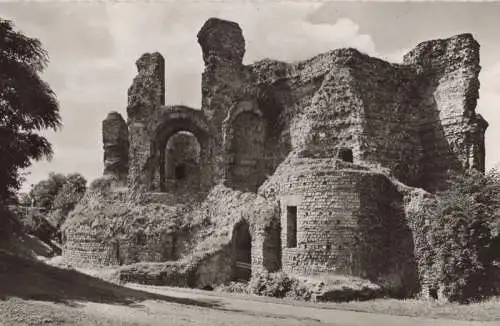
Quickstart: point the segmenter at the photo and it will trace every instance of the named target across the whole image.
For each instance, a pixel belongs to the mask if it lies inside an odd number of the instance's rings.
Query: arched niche
[[[223,124],[224,145],[225,157],[225,182],[230,186],[239,190],[255,192],[265,179],[265,161],[266,157],[265,148],[266,135],[267,133],[265,120],[262,113],[258,108],[256,102],[249,100],[238,102],[238,103],[230,109],[228,114]]]

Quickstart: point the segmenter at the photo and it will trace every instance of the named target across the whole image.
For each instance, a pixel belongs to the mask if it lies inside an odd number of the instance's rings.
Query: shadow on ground
[[[78,301],[137,306],[144,300],[155,300],[209,308],[221,308],[217,300],[198,300],[166,296],[128,288],[111,283],[71,270],[63,269],[51,266],[38,261],[28,259],[0,250],[0,301],[15,297],[27,300],[35,300],[46,301],[74,306],[78,305]]]

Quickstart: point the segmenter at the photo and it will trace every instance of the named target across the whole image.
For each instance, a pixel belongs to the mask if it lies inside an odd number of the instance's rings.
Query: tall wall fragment
[[[165,67],[164,58],[158,53],[145,53],[136,62],[138,73],[128,91],[128,104],[127,109],[130,140],[130,146],[129,150],[130,162],[128,185],[132,192],[142,187],[150,189],[150,181],[152,178],[148,174],[151,169],[148,169],[150,155],[150,148],[151,142],[150,138],[149,121],[155,110],[156,110],[165,103]]]
[[[478,76],[481,68],[479,64],[479,45],[471,34],[462,34],[446,39],[433,40],[421,43],[404,57],[404,63],[416,68],[417,87],[419,107],[422,113],[415,122],[419,125],[423,148],[423,157],[421,161],[423,172],[422,186],[431,191],[442,187],[449,175],[449,171],[474,168],[484,172],[484,134],[488,124],[475,110],[479,93],[479,81]]]
[[[113,111],[109,113],[105,120],[102,123],[102,133],[104,152],[104,175],[114,176],[121,184],[126,185],[127,178],[128,174],[129,160],[128,152],[129,148],[128,129],[126,122],[118,112]]]

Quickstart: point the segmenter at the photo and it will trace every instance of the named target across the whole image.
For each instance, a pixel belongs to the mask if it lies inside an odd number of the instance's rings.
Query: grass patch
[[[337,303],[334,305],[329,305],[326,307],[333,307],[345,310],[396,315],[416,317],[437,318],[441,318],[472,321],[500,321],[500,297],[495,297],[481,302],[466,304],[450,303],[444,302],[413,299],[406,299],[402,300],[394,299],[377,299],[363,302],[357,301],[342,303]]]

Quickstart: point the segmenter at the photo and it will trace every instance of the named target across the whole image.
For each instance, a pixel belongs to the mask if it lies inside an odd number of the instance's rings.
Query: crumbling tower
[[[164,58],[158,53],[145,53],[136,62],[138,73],[128,91],[128,104],[127,108],[129,135],[130,139],[129,157],[132,163],[129,170],[128,183],[129,188],[133,191],[142,187],[149,189],[152,181],[151,170],[146,168],[150,164],[149,160],[151,155],[150,151],[151,149],[149,136],[151,132],[150,127],[148,122],[158,109],[165,104],[165,67]]]

